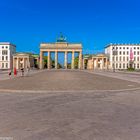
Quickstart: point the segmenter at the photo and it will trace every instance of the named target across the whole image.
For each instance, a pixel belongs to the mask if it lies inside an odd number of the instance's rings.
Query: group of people
[[[9,72],[9,77],[11,77],[12,73],[15,75],[13,76],[17,76],[18,72],[16,68],[15,67],[13,72],[12,70]],[[21,70],[21,75],[23,78],[24,74],[24,68],[19,69]],[[27,68],[28,73],[29,72],[29,68]]]

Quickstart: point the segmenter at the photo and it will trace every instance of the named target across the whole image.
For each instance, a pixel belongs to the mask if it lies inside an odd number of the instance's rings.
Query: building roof
[[[80,43],[73,43],[61,42],[57,42],[55,43],[41,43],[40,46],[41,49],[82,49],[82,44]]]
[[[134,43],[111,43],[106,46],[104,47],[107,48],[111,46],[140,46],[140,43],[132,44]]]
[[[15,46],[15,47],[17,46],[9,42],[0,42],[0,45],[8,45]]]

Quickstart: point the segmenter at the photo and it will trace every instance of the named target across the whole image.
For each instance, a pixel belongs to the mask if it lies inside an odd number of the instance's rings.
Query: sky
[[[39,53],[39,44],[42,42],[55,42],[57,37],[59,37],[61,31],[66,38],[67,36],[67,41],[71,43],[82,43],[84,53],[93,53],[102,52],[105,46],[111,43],[140,43],[140,12],[139,8],[140,2],[139,0],[0,0],[0,42],[10,42],[16,45],[18,52],[28,52]]]

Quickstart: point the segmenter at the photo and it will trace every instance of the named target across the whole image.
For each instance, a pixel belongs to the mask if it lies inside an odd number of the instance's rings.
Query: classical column
[[[105,66],[107,70],[108,68],[108,59],[106,57],[105,61],[106,60]]]
[[[58,67],[58,53],[59,52],[55,51],[55,69],[59,68]]]
[[[19,58],[17,56],[16,63],[16,69],[19,69]]]
[[[22,60],[23,64],[22,62],[23,66],[22,68],[26,69],[25,68],[25,58],[23,56],[23,62]]]
[[[79,61],[78,68],[81,69],[82,68],[81,64],[82,66],[82,52],[80,50],[79,55]]]
[[[65,53],[65,63],[64,61],[65,65],[65,69],[67,69],[67,50]]]
[[[83,69],[85,69],[85,60],[84,57],[82,63],[83,61]]]
[[[48,69],[52,68],[51,67],[50,62],[50,51],[48,51]]]
[[[102,69],[104,69],[104,58],[102,58]]]
[[[98,69],[98,58],[96,58],[96,69]]]
[[[43,69],[43,53],[44,52],[40,51],[40,69]]]
[[[74,65],[74,54],[75,52],[73,50],[72,55],[72,59],[71,68],[74,69],[75,68]]]

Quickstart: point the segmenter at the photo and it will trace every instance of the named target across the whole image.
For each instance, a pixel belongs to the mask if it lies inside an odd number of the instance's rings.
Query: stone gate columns
[[[59,68],[58,67],[58,53],[59,52],[55,51],[55,69]]]
[[[65,53],[65,61],[64,64],[66,70],[67,68],[67,50]]]
[[[73,50],[72,55],[72,57],[71,68],[74,69],[74,56],[75,58],[74,54],[75,52]]]
[[[50,51],[48,51],[48,62],[47,60],[48,64],[46,65],[48,65],[48,69],[52,68],[51,67],[50,58]]]
[[[43,69],[43,53],[44,52],[40,51],[40,69]]]
[[[78,68],[81,69],[82,69],[82,52],[79,52],[79,61]]]

